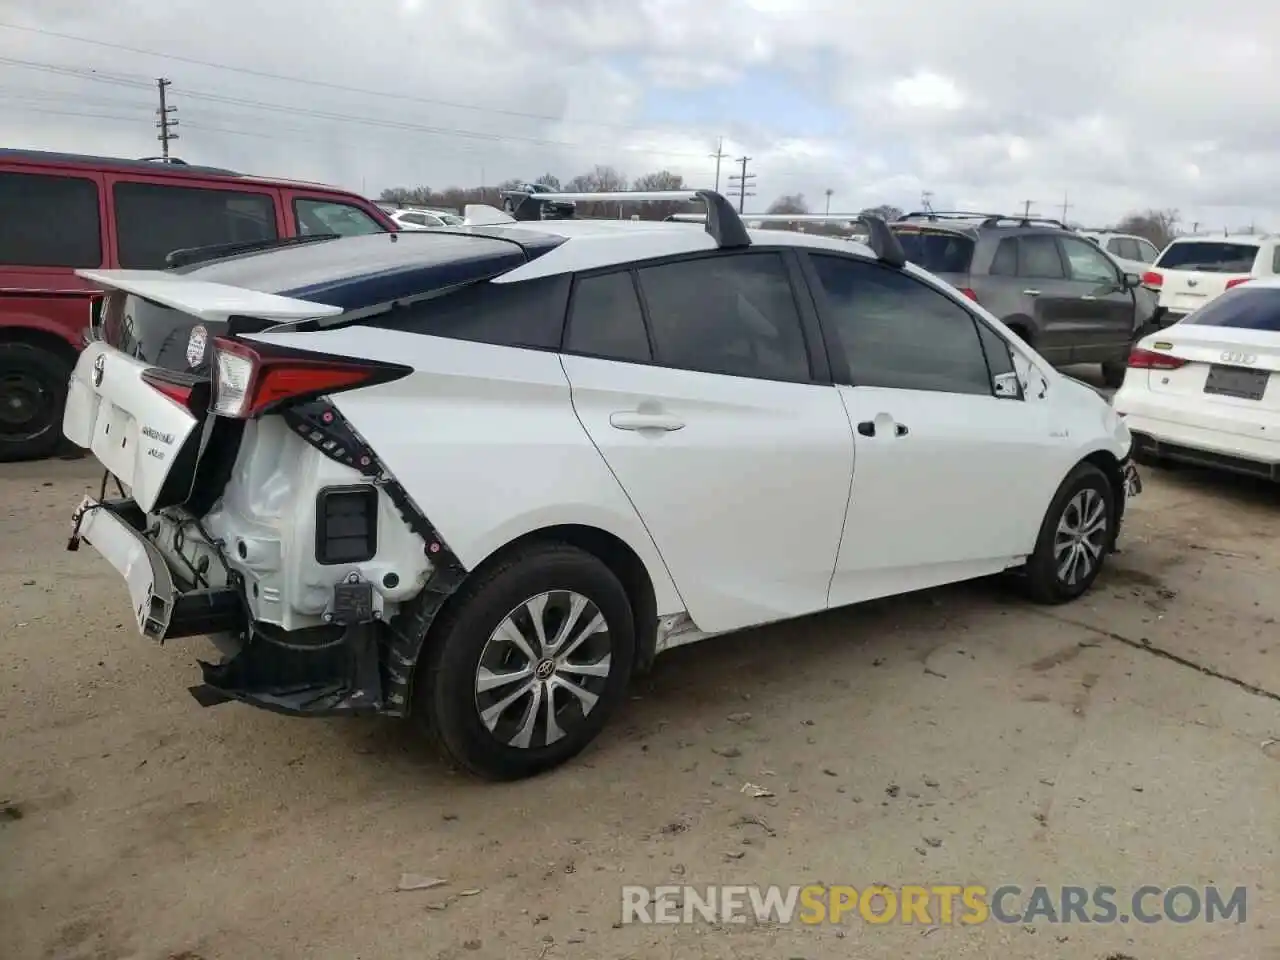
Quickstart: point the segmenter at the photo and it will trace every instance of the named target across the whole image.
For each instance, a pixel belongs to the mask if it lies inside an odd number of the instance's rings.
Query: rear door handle
[[[610,425],[616,429],[632,431],[653,430],[668,432],[680,430],[685,426],[684,422],[672,416],[658,413],[643,413],[635,411],[621,411],[610,414]]]
[[[1033,289],[1027,289],[1023,291],[1024,295],[1033,297],[1037,297],[1041,295],[1041,291]]]
[[[1094,301],[1098,298],[1093,295],[1083,295],[1080,299],[1087,301]]]

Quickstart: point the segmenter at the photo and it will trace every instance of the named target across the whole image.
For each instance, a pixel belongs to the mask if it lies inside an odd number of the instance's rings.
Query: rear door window
[[[1103,284],[1117,281],[1117,268],[1114,262],[1110,259],[1095,246],[1082,240],[1070,237],[1063,237],[1060,242],[1067,258],[1073,280],[1097,284]]]
[[[1057,240],[1051,235],[1028,235],[1017,239],[1018,249],[1018,275],[1025,278],[1048,279],[1066,279],[1066,273]]]
[[[274,200],[270,194],[201,188],[154,183],[121,181],[114,184],[113,193],[115,206],[118,258],[121,268],[164,269],[167,255],[176,250],[250,241],[275,239],[278,235]]]
[[[1151,264],[1155,262],[1159,255],[1159,250],[1150,242],[1138,237],[1135,241],[1139,254],[1137,259],[1144,263]]]
[[[652,354],[632,272],[626,271],[581,278],[575,283],[565,347],[567,352],[631,362],[650,362]]]
[[[299,235],[335,234],[341,236],[365,235],[386,232],[385,228],[365,211],[352,204],[326,200],[299,198],[294,201],[294,209]],[[425,217],[421,223],[426,224]]]
[[[0,266],[61,267],[73,268],[101,266],[103,259],[98,185],[95,181],[81,177],[17,173],[0,173]]]
[[[974,249],[974,242],[971,238],[949,231],[931,231],[914,228],[896,228],[894,231],[909,261],[932,273],[968,273]]]
[[[1198,240],[1188,240],[1172,243],[1160,257],[1156,265],[1164,269],[1222,273],[1248,273],[1252,271],[1259,249],[1258,245],[1220,241]]]
[[[1223,327],[1280,332],[1280,288],[1252,287],[1246,284],[1226,292],[1186,318],[1183,322],[1189,325]]]

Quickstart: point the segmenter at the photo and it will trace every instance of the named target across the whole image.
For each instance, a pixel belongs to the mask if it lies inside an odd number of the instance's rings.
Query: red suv
[[[74,274],[74,269],[90,267],[164,269],[168,254],[176,250],[322,234],[354,235],[398,230],[385,212],[363,197],[323,185],[246,176],[232,171],[186,164],[0,149],[0,461],[38,458],[52,453],[60,442],[62,413],[69,377],[86,331],[103,293]]]

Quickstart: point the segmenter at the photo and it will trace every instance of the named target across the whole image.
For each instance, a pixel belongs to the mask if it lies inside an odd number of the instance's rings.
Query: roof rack
[[[257,252],[321,241],[337,239],[339,234],[312,234],[298,236],[234,242],[178,249],[171,252],[166,256],[165,262],[166,268],[173,269],[192,265],[235,255]]]
[[[580,202],[702,202],[706,208],[706,214],[673,214],[666,219],[684,222],[704,222],[706,231],[722,249],[750,246],[752,242],[743,221],[758,222],[836,222],[861,223],[867,227],[869,234],[868,244],[879,261],[898,268],[906,264],[906,256],[897,238],[881,218],[854,213],[818,214],[782,214],[740,215],[726,197],[716,191],[704,190],[628,191],[589,193],[558,193],[530,194],[517,205],[513,215],[516,221],[542,220],[542,204],[567,201]]]
[[[989,213],[962,211],[940,211],[929,210],[925,211],[913,211],[900,216],[899,221],[922,219],[927,220],[985,220],[997,215]]]
[[[1010,215],[991,215],[983,221],[982,226],[989,227],[999,226],[1003,224],[1015,224],[1019,226],[1026,227],[1037,225],[1047,225],[1070,231],[1072,229],[1063,222],[1057,219],[1037,217]]]

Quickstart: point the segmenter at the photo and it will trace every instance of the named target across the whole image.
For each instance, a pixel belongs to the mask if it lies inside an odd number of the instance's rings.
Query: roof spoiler
[[[188,276],[159,270],[103,269],[99,270],[84,269],[75,271],[77,275],[107,289],[125,292],[196,317],[206,322],[224,321],[231,316],[244,316],[281,322],[335,316],[343,312],[341,307],[293,298],[217,283],[192,279]]]
[[[514,212],[517,221],[542,220],[542,204],[555,201],[594,202],[702,202],[706,208],[705,214],[679,213],[668,216],[666,221],[683,222],[702,222],[706,231],[722,249],[751,246],[751,239],[741,216],[726,197],[716,191],[700,189],[696,190],[636,191],[531,194],[523,199]],[[897,268],[904,266],[908,260],[897,238],[882,218],[858,214],[780,214],[746,215],[745,219],[753,223],[778,222],[842,222],[863,224],[869,232],[868,244],[880,261]]]

